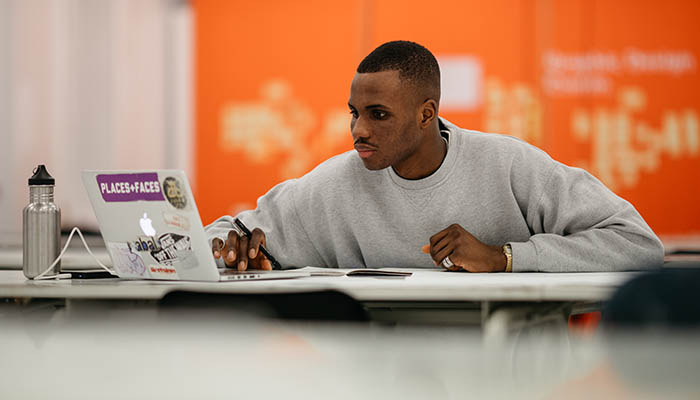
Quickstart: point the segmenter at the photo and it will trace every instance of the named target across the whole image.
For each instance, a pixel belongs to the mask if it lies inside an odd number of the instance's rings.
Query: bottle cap
[[[55,185],[55,179],[50,175],[46,169],[45,165],[42,164],[37,166],[33,172],[34,173],[32,177],[30,177],[28,181],[29,185]]]

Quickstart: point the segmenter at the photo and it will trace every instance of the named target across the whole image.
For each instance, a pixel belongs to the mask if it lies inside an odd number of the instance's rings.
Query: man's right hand
[[[266,238],[264,233],[260,228],[255,228],[251,233],[251,238],[240,234],[235,230],[230,230],[226,242],[216,237],[212,242],[212,250],[213,254],[216,259],[222,258],[226,266],[230,268],[236,267],[239,271],[244,271],[248,269],[255,269],[272,270],[272,264],[264,255],[260,250],[260,246],[266,244]]]

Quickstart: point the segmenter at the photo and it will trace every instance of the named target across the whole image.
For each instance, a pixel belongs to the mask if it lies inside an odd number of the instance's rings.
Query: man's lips
[[[371,156],[376,150],[376,148],[371,146],[358,144],[354,146],[356,150],[361,158],[367,158]]]

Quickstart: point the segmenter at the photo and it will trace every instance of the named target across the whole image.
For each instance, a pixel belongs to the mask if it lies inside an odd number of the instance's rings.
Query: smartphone
[[[107,271],[103,269],[95,269],[91,270],[62,270],[61,273],[67,273],[71,274],[71,279],[105,279],[118,278],[118,276],[114,275]]]

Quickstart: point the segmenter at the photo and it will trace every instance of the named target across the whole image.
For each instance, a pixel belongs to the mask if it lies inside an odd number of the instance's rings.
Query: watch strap
[[[506,265],[505,272],[512,272],[512,262],[513,258],[512,253],[512,248],[510,244],[505,244],[503,247],[503,252],[506,257],[507,262]]]

